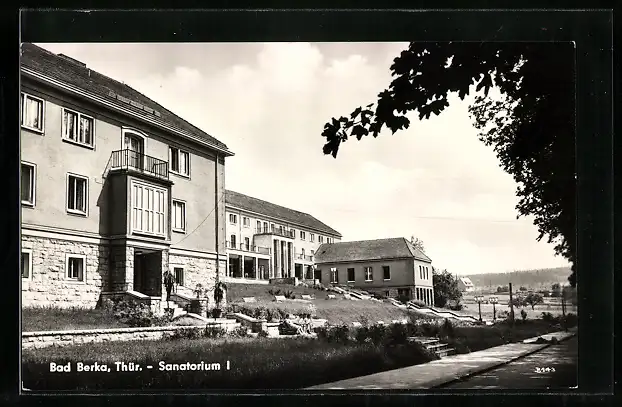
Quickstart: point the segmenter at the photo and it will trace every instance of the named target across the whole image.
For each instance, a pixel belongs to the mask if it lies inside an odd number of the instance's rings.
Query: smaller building
[[[404,238],[390,238],[382,239],[324,244],[318,247],[315,258],[316,267],[315,276],[322,284],[348,287],[382,295],[388,297],[406,296],[412,299],[419,300],[429,305],[434,305],[434,297],[432,279],[432,267],[430,258]]]
[[[461,292],[471,292],[475,290],[475,288],[470,278],[466,277],[460,277],[458,280],[458,287]]]

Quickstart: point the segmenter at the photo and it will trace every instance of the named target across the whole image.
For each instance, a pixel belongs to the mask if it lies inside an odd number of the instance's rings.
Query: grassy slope
[[[343,299],[338,293],[336,299],[327,300],[328,292],[315,289],[288,285],[259,285],[233,284],[229,283],[228,288],[228,301],[247,308],[254,308],[263,307],[275,310],[280,309],[293,314],[308,312],[312,309],[314,314],[319,318],[327,319],[332,324],[343,324],[350,325],[354,322],[362,322],[367,321],[371,323],[379,321],[389,323],[393,320],[400,320],[411,316],[431,319],[423,314],[405,310],[388,303],[381,303],[368,300],[361,300],[357,301]],[[268,294],[268,290],[278,290],[293,291],[298,299],[303,294],[313,295],[316,299],[308,303],[295,301],[275,302],[273,296]],[[257,303],[242,303],[242,297],[256,297]]]

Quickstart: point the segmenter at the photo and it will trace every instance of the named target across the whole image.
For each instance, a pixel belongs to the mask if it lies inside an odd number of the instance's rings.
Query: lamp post
[[[482,322],[481,309],[481,303],[483,302],[484,298],[482,295],[477,295],[475,296],[475,300],[478,304],[479,312],[479,321]]]
[[[492,303],[493,307],[493,321],[496,321],[496,305],[498,302],[498,297],[494,296],[490,296],[492,297],[489,297],[489,302]]]

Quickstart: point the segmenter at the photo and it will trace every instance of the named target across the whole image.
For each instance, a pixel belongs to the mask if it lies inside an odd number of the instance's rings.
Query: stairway
[[[455,349],[449,346],[449,344],[443,343],[437,338],[417,337],[411,337],[408,341],[416,341],[422,345],[428,350],[433,352],[441,358],[455,354]]]
[[[176,317],[180,315],[185,314],[187,313],[185,309],[184,309],[179,305],[173,301],[169,301],[169,308],[173,309],[173,317]],[[161,309],[164,314],[166,307],[167,309],[167,304],[164,300],[161,304]]]

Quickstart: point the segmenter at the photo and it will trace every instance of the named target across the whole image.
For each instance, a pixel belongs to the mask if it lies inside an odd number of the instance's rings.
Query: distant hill
[[[504,286],[511,282],[516,291],[522,286],[530,289],[541,289],[550,288],[553,283],[568,283],[568,276],[571,274],[570,267],[559,267],[555,268],[526,270],[503,273],[479,274],[465,276],[470,278],[476,288],[495,288],[499,286]]]

